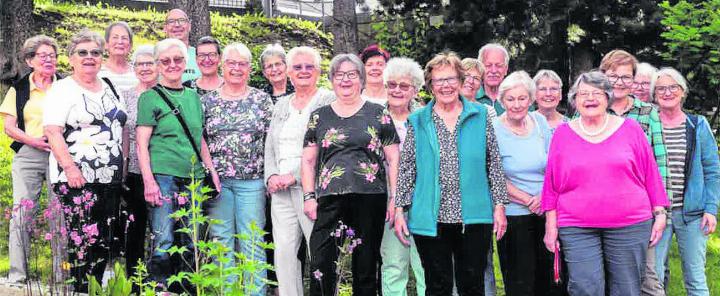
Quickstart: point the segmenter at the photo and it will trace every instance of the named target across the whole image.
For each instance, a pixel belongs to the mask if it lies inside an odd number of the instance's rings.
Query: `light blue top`
[[[188,56],[188,60],[186,64],[186,68],[182,76],[182,80],[183,82],[201,77],[201,73],[197,64],[196,57],[196,48],[191,46],[190,45],[187,49]]]
[[[547,155],[552,134],[549,125],[544,117],[534,112],[530,112],[529,117],[533,121],[535,126],[529,134],[524,136],[519,136],[515,134],[502,124],[499,117],[493,120],[493,125],[498,143],[504,172],[509,181],[517,188],[533,196],[540,194],[542,190],[545,170],[547,162]],[[513,216],[528,215],[533,213],[526,206],[512,201],[506,207],[506,216]]]

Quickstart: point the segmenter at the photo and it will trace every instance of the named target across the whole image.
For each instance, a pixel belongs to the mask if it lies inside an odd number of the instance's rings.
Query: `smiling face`
[[[628,64],[623,64],[607,70],[605,73],[608,78],[609,82],[613,85],[613,95],[615,99],[622,100],[631,93],[633,84],[633,70],[632,65]]]
[[[388,94],[388,106],[396,108],[409,108],[410,101],[414,99],[417,94],[417,89],[413,86],[412,79],[406,76],[387,80],[386,85],[387,90]]]
[[[464,72],[465,76],[464,81],[460,89],[460,94],[468,99],[474,99],[478,90],[479,90],[482,85],[482,77],[479,72],[476,68],[472,68]]]
[[[77,44],[74,51],[71,55],[69,61],[74,73],[90,76],[96,76],[101,67],[102,59],[102,50],[96,42],[84,42]]]
[[[115,25],[110,31],[109,37],[107,41],[106,49],[109,55],[120,56],[126,57],[129,55],[132,45],[128,32],[121,25]]]
[[[175,38],[187,43],[189,39],[189,34],[191,27],[191,25],[187,15],[182,11],[178,9],[172,9],[168,14],[165,21],[164,30],[168,38]]]
[[[177,46],[173,46],[159,54],[157,61],[157,67],[161,76],[164,81],[172,83],[176,82],[181,81],[183,72],[184,72],[186,66],[186,62],[183,55],[181,50]]]
[[[225,83],[233,85],[246,85],[248,81],[251,70],[251,64],[249,60],[238,52],[234,50],[225,53],[223,64],[223,78]]]
[[[356,68],[354,64],[348,61],[345,61],[340,64],[336,72],[334,73],[332,81],[333,89],[338,99],[343,100],[353,100],[359,97],[361,93],[362,87],[360,76],[360,71]]]
[[[528,112],[529,108],[532,103],[530,95],[528,91],[524,86],[518,85],[505,92],[504,93],[501,99],[502,104],[506,109],[505,113],[508,119],[518,121],[524,119]]]
[[[143,84],[152,84],[156,82],[158,76],[157,67],[151,55],[140,55],[135,58],[134,70],[135,74],[139,81]]]
[[[212,76],[217,75],[218,71],[220,57],[217,48],[214,44],[202,44],[197,47],[196,52],[196,58],[199,69],[203,76]]]
[[[281,83],[287,81],[287,66],[284,60],[279,56],[271,56],[266,58],[263,64],[263,74],[266,79],[271,83]]]
[[[682,109],[683,99],[685,92],[682,88],[671,76],[665,75],[660,75],[656,81],[654,94],[656,102],[662,110],[673,110]]]
[[[386,62],[383,56],[379,55],[371,57],[365,62],[366,80],[366,84],[383,84],[383,72],[386,66]]]
[[[634,79],[633,86],[633,94],[639,99],[644,102],[651,102],[650,91],[650,77],[647,75],[636,75]]]
[[[485,74],[483,78],[483,82],[490,87],[498,87],[503,80],[507,74],[508,66],[505,62],[505,57],[504,53],[500,50],[495,49],[491,49],[486,52],[483,61],[485,69]]]
[[[601,89],[585,83],[579,83],[575,97],[575,107],[582,117],[595,117],[604,115],[607,113],[608,103],[608,98],[606,93]]]
[[[320,69],[315,65],[315,61],[312,55],[304,54],[297,54],[290,63],[288,71],[288,74],[292,83],[295,88],[316,87],[320,73]]]
[[[43,44],[39,46],[35,52],[33,57],[27,60],[26,61],[28,66],[32,68],[34,73],[37,73],[43,76],[48,77],[54,75],[56,71],[57,59],[57,54],[55,50],[51,46]]]
[[[556,109],[561,99],[561,89],[560,84],[556,81],[547,78],[543,78],[538,81],[537,85],[535,98],[539,109]]]
[[[431,72],[431,91],[437,102],[444,104],[450,104],[458,100],[460,84],[459,74],[451,65],[442,65],[434,68]]]

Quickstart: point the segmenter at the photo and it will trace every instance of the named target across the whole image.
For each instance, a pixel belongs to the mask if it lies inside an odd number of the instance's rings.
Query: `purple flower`
[[[313,276],[316,280],[320,281],[322,279],[323,273],[319,271],[319,269],[313,272]]]
[[[346,235],[351,238],[355,236],[355,233],[353,229],[352,228],[348,228],[346,232]]]

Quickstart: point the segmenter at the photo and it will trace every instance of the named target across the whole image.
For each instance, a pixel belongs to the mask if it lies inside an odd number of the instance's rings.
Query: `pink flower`
[[[390,124],[391,120],[391,117],[387,115],[383,115],[381,118],[381,124]]]
[[[250,134],[242,134],[241,137],[242,142],[245,143],[250,143],[252,140],[252,138]]]
[[[177,199],[178,203],[178,205],[183,205],[187,203],[187,199],[186,197],[182,195],[178,195]]]
[[[366,173],[365,175],[366,181],[367,181],[372,183],[376,178],[376,176],[374,174],[370,173]]]
[[[35,205],[34,201],[31,199],[22,199],[20,205],[24,211],[25,210],[27,211],[33,209]]]
[[[87,201],[93,198],[93,193],[89,191],[84,192],[83,201]]]
[[[77,197],[73,197],[73,203],[77,205],[80,205],[82,202],[82,197],[80,196],[75,196]]]
[[[322,147],[324,148],[328,148],[330,146],[331,142],[331,141],[327,139],[323,139],[322,142]]]
[[[94,237],[99,235],[98,226],[97,228],[97,223],[93,223],[95,224],[87,225],[83,226],[82,229],[85,234],[90,237]]]
[[[313,272],[313,276],[316,280],[320,281],[322,279],[323,273],[319,271],[319,269]]]
[[[64,184],[59,187],[60,194],[64,195],[68,194],[69,191],[66,185],[65,186]]]
[[[84,258],[84,251],[80,250],[77,253],[78,258],[79,260],[83,260]]]
[[[51,240],[53,236],[52,235],[51,233],[46,233],[44,237],[46,241],[47,240]]]
[[[362,169],[366,169],[367,167],[367,163],[362,162],[361,164],[360,162],[360,166]]]
[[[135,220],[134,216],[135,215],[131,214],[128,216],[128,220],[132,222],[136,221]]]
[[[72,241],[73,241],[76,246],[79,246],[82,242],[82,237],[78,235],[77,231],[73,231],[70,233],[70,237]]]

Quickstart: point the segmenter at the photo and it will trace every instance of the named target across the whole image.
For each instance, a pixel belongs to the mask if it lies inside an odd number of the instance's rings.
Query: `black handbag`
[[[181,114],[179,109],[174,105],[172,103],[158,86],[156,86],[152,89],[159,94],[159,95],[168,106],[173,114],[174,114],[182,127],[186,136],[190,142],[196,155],[197,159],[196,161],[202,161],[199,146],[197,145],[192,137],[189,129]],[[219,193],[213,181],[212,176],[206,167],[205,172],[205,176],[203,180],[203,184],[211,189],[211,191],[205,194],[211,198],[216,198],[219,194]]]

